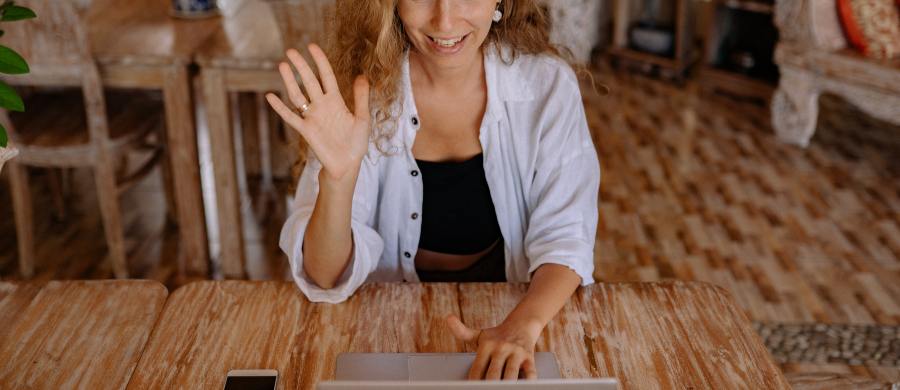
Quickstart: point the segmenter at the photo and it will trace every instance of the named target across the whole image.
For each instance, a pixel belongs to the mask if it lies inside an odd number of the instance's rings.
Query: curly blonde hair
[[[404,51],[411,46],[397,11],[398,0],[336,0],[333,15],[335,29],[331,32],[325,49],[348,107],[353,107],[352,84],[356,76],[361,74],[367,77],[371,86],[370,103],[374,110],[374,124],[373,137],[379,152],[386,153],[381,147],[382,142],[392,137],[396,129],[396,113],[390,111],[400,92],[398,88]],[[553,45],[550,41],[549,20],[544,9],[533,0],[503,0],[499,5],[504,17],[491,27],[483,48],[493,45],[502,45],[510,49],[510,58],[503,58],[503,62],[512,63],[520,54],[547,54],[569,60],[572,56],[567,50]]]

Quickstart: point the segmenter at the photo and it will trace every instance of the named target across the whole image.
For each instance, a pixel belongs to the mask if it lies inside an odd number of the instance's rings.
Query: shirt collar
[[[502,110],[504,102],[513,101],[527,101],[534,98],[528,81],[523,78],[520,71],[518,62],[512,62],[511,49],[505,46],[491,45],[484,50],[484,57],[485,75],[488,93],[488,100],[486,110],[487,120],[496,121],[502,118]],[[409,116],[417,116],[409,72],[409,49],[404,54],[402,69],[403,113],[400,115]],[[505,63],[504,59],[511,63]]]
[[[530,81],[524,78],[519,68],[520,61],[512,61],[511,49],[505,46],[491,45],[484,50],[485,75],[488,92],[488,99],[483,123],[488,129],[503,118],[504,104],[511,101],[528,101],[534,98],[530,85]],[[394,107],[400,107],[399,112],[395,111],[396,124],[404,143],[408,143],[419,126],[412,124],[412,117],[419,118],[413,95],[409,69],[409,50],[405,50],[403,56],[400,85],[401,89],[401,101],[395,103]],[[381,155],[373,146],[366,155],[375,163]],[[403,131],[408,128],[412,131]]]

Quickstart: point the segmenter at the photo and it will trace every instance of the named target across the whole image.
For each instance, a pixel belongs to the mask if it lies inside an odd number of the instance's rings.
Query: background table
[[[201,69],[205,103],[215,175],[221,263],[223,274],[229,278],[243,278],[245,274],[245,246],[243,217],[251,202],[241,198],[240,171],[237,159],[240,154],[236,149],[245,147],[234,142],[233,118],[229,94],[243,92],[256,93],[255,127],[263,132],[269,131],[269,108],[262,93],[274,91],[283,94],[283,83],[277,70],[278,63],[285,60],[285,49],[293,47],[305,53],[307,44],[311,42],[323,43],[325,16],[331,10],[328,1],[315,0],[292,2],[275,0],[248,2],[233,15],[222,19],[222,24],[197,53],[195,58]],[[259,137],[261,151],[270,149],[267,132]],[[263,166],[263,185],[271,182],[271,168]],[[246,120],[242,123],[254,125],[253,120]]]
[[[93,0],[89,13],[90,37],[95,57],[99,64],[104,86],[128,88],[158,89],[163,92],[166,113],[167,149],[172,175],[177,220],[179,225],[180,241],[179,265],[182,271],[195,276],[208,276],[209,260],[203,202],[202,197],[193,100],[189,67],[197,50],[221,24],[221,18],[187,20],[174,18],[169,15],[169,1],[157,0]]]
[[[229,278],[243,278],[245,274],[244,264],[245,250],[243,233],[242,206],[235,149],[233,119],[229,97],[229,93],[279,91],[283,88],[276,66],[284,56],[284,47],[275,16],[266,2],[255,1],[247,3],[231,17],[223,18],[220,26],[197,54],[196,59],[201,68],[204,101],[208,125],[210,130],[210,141],[215,177],[220,249],[219,259],[223,274]],[[260,110],[268,109],[259,94],[256,102]],[[268,131],[268,122],[257,125],[263,131]],[[266,121],[269,115],[259,115],[260,120]]]
[[[222,388],[228,369],[276,368],[280,374],[280,389],[312,389],[316,382],[333,378],[335,358],[341,352],[472,352],[472,346],[456,341],[442,320],[448,314],[460,314],[464,322],[473,327],[493,326],[500,322],[527,291],[523,284],[383,284],[363,286],[349,301],[338,305],[308,303],[291,282],[225,282],[195,282],[173,292],[135,371],[128,388]],[[790,388],[786,381],[742,313],[724,290],[704,284],[675,282],[651,284],[599,284],[579,291],[545,329],[536,350],[556,352],[564,378],[616,376],[624,389],[683,388]]]
[[[154,281],[91,281],[59,282],[55,281],[45,284],[16,284],[0,282],[0,360],[0,388],[42,388],[55,389],[70,388],[103,389],[124,388],[128,382],[167,296],[165,287]]]

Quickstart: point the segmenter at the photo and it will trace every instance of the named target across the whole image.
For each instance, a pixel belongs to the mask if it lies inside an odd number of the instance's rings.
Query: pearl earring
[[[496,23],[501,21],[503,14],[499,8],[500,4],[498,1],[497,7],[494,12],[492,20]]]

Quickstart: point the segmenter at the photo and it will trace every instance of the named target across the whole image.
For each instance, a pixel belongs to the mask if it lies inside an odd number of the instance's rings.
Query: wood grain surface
[[[599,284],[581,291],[578,296],[585,318],[583,323],[590,342],[589,347],[602,375],[619,377],[623,388],[648,389],[724,388],[771,389],[790,387],[745,317],[736,307],[728,292],[724,289],[703,283],[664,282],[637,284]]]
[[[376,284],[363,286],[349,301],[338,305],[309,303],[290,282],[256,282],[228,281],[192,283],[172,293],[128,387],[132,389],[155,388],[222,388],[229,369],[278,369],[281,389],[313,389],[316,382],[333,378],[335,359],[340,352],[471,352],[473,347],[455,340],[443,322],[448,314],[459,314],[468,325],[478,327],[496,326],[527,291],[523,284]],[[623,389],[664,388],[790,388],[747,321],[724,290],[694,283],[596,285],[579,291],[544,331],[536,349],[557,353],[563,377],[575,378],[611,375],[619,378]]]
[[[293,287],[287,284],[198,282],[188,285],[172,293],[157,327],[153,331],[137,370],[129,386],[136,389],[159,388],[223,388],[226,371],[235,368],[273,368],[285,373],[294,348],[292,342],[304,328],[302,322],[306,306]]]
[[[546,327],[536,346],[536,352],[551,351],[567,358],[559,360],[561,375],[566,378],[580,378],[600,376],[590,360],[591,358],[585,342],[585,334],[580,311],[577,301],[571,299]],[[459,284],[461,318],[466,325],[474,329],[498,326],[527,293],[527,285],[521,284]],[[476,352],[471,347],[468,352]]]
[[[128,382],[167,296],[165,287],[153,281],[83,281],[67,282],[53,281],[45,285],[0,283],[0,349],[0,388],[70,389],[107,389],[124,388]]]

